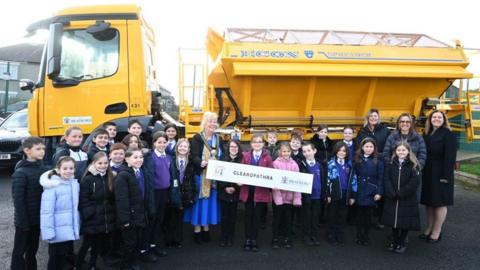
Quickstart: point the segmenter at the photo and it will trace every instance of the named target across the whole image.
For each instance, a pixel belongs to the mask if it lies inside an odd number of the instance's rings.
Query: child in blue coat
[[[378,156],[376,143],[374,139],[367,137],[360,142],[360,145],[355,157],[354,170],[356,174],[358,187],[356,203],[357,207],[356,215],[357,237],[356,243],[360,245],[369,245],[369,230],[373,213],[378,201],[383,197],[383,178],[384,164],[381,158]]]
[[[343,142],[337,142],[333,149],[333,156],[328,165],[328,180],[327,201],[329,204],[329,226],[327,238],[329,243],[343,245],[344,243],[344,229],[346,218],[347,206],[352,206],[355,202],[355,194],[357,190],[356,176],[354,174],[351,162],[348,158],[349,154],[348,146]]]
[[[42,194],[40,217],[42,240],[49,242],[49,251],[48,270],[61,270],[64,266],[67,253],[73,251],[73,241],[79,239],[80,223],[80,217],[78,209],[79,199],[79,185],[77,181],[74,177],[75,169],[75,160],[67,155],[59,158],[54,170],[48,171],[41,176],[41,181],[44,185],[44,190]]]

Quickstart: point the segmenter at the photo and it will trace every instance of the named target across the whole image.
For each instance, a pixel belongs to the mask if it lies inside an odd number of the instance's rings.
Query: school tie
[[[257,163],[259,159],[259,155],[254,155],[255,163]]]
[[[180,160],[180,171],[183,171],[184,169],[184,160]]]
[[[141,178],[141,174],[140,170],[135,170],[135,174],[137,178]]]
[[[315,162],[311,161],[310,160],[309,164],[312,168],[315,164]]]

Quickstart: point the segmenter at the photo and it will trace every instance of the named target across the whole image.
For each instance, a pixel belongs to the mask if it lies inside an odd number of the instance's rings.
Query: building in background
[[[0,117],[22,108],[26,106],[26,102],[31,98],[31,92],[19,90],[19,79],[30,79],[35,82],[37,80],[43,48],[43,44],[34,44],[22,43],[24,44],[19,44],[0,48]]]
[[[159,86],[161,97],[161,101],[160,107],[161,105],[161,110],[166,112],[175,119],[178,120],[178,116],[179,110],[178,106],[175,102],[175,98],[171,95],[171,92],[162,86],[161,85]]]

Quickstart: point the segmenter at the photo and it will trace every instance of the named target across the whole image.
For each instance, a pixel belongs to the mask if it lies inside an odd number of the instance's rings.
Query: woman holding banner
[[[218,126],[216,113],[210,112],[206,112],[203,116],[201,124],[201,131],[192,138],[191,145],[191,153],[194,166],[195,180],[196,185],[199,195],[198,199],[193,206],[185,210],[184,221],[189,222],[194,226],[194,241],[199,244],[203,242],[210,242],[209,225],[214,225],[218,223],[220,218],[220,210],[218,204],[217,197],[216,182],[205,178],[206,168],[210,159],[221,159],[223,153],[221,137],[214,133]]]

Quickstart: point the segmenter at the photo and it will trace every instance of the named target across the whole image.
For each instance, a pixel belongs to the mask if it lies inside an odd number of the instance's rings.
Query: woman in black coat
[[[423,176],[421,198],[421,203],[426,206],[427,226],[420,238],[425,239],[430,243],[437,243],[441,238],[442,226],[445,220],[447,212],[447,206],[453,205],[454,183],[454,170],[456,159],[457,148],[455,135],[451,130],[446,115],[440,111],[433,111],[428,117],[426,125],[424,138],[427,149],[427,157],[426,164],[423,171]]]
[[[418,162],[412,153],[409,145],[404,141],[400,141],[395,148],[395,157],[385,166],[384,183],[384,194],[385,202],[381,221],[384,225],[392,227],[392,233],[393,239],[389,246],[389,250],[399,253],[404,253],[406,249],[405,242],[409,230],[420,230],[420,224],[419,211],[418,204],[417,191],[420,181],[420,175]]]
[[[88,269],[95,268],[97,255],[111,248],[108,245],[110,236],[109,235],[113,230],[115,226],[115,218],[113,186],[113,175],[109,167],[109,161],[105,152],[97,152],[92,158],[92,164],[89,166],[85,175],[80,182],[79,206],[79,210],[81,218],[81,231],[83,235],[83,241],[77,257],[77,268],[81,269],[81,265],[89,248],[91,247],[90,258]]]
[[[360,130],[357,136],[357,145],[364,139],[368,137],[375,139],[378,149],[378,153],[383,153],[383,150],[388,137],[390,135],[390,131],[380,120],[379,110],[373,108],[369,110],[369,111],[365,117],[365,121],[364,125]]]

